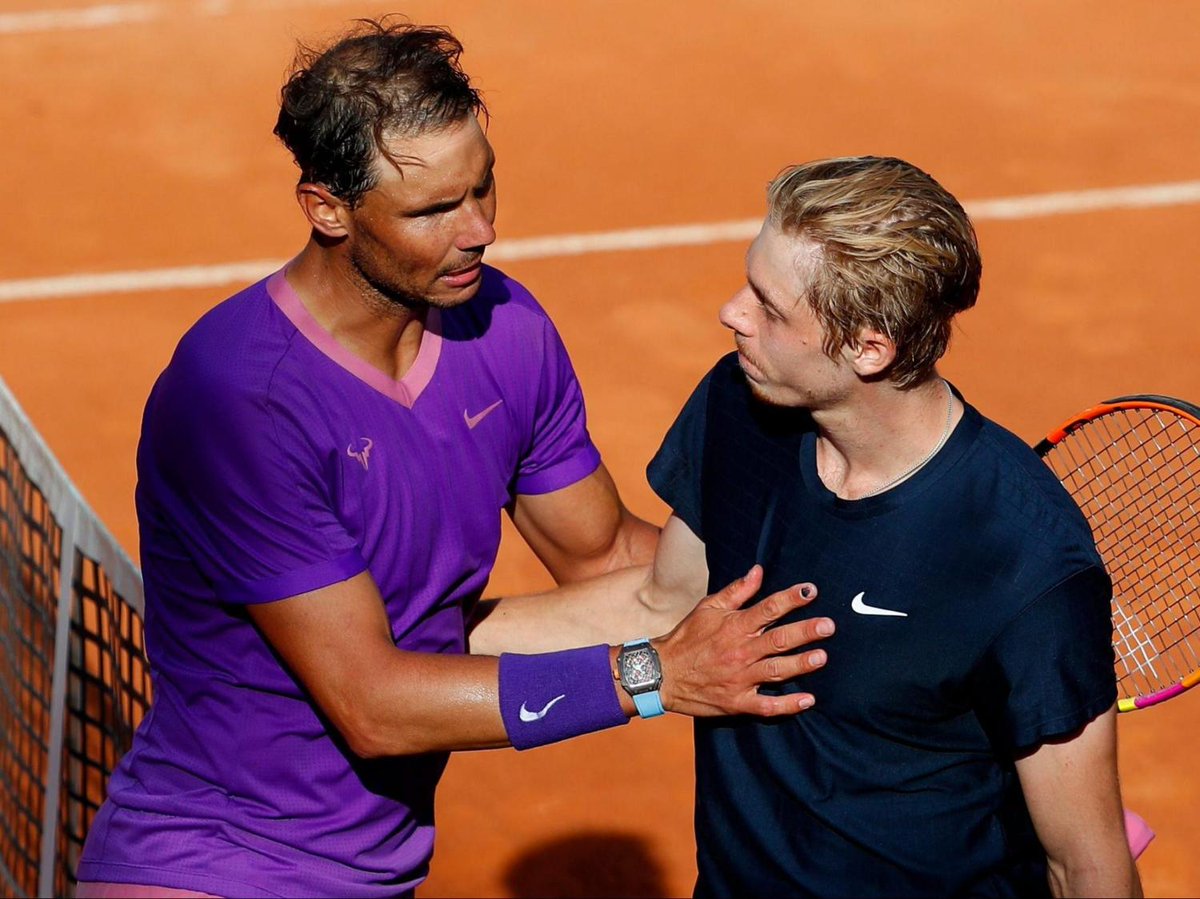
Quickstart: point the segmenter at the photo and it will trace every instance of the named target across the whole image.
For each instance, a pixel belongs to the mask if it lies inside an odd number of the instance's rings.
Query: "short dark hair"
[[[360,19],[352,30],[322,52],[300,45],[291,75],[281,91],[281,108],[274,132],[290,150],[300,170],[300,181],[320,184],[353,207],[374,187],[378,176],[373,164],[377,153],[395,164],[384,143],[385,136],[417,136],[449,126],[469,115],[487,114],[481,97],[459,65],[463,45],[445,28],[382,20]]]
[[[979,291],[982,266],[976,235],[969,218],[959,201],[923,170],[898,158],[865,156],[827,159],[787,168],[769,185],[769,221],[786,233],[813,241],[821,249],[808,301],[826,333],[825,352],[832,356],[843,346],[852,343],[864,326],[886,333],[896,344],[896,358],[888,377],[901,389],[915,386],[933,375],[935,364],[948,348],[953,316],[974,305]]]

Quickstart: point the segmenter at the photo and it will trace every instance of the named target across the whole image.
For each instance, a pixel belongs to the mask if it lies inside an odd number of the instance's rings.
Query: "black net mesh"
[[[62,533],[41,490],[29,481],[6,432],[0,428],[0,735],[0,858],[4,862],[0,888],[5,896],[36,895],[48,764],[51,688],[55,641],[55,626]]]
[[[140,581],[136,570],[87,509],[0,383],[0,874],[0,897],[35,896],[46,883],[60,897],[73,893],[74,873],[88,828],[105,796],[108,779],[149,707],[150,686],[140,609]],[[52,746],[53,686],[61,564],[65,555],[73,570],[61,745]],[[76,521],[76,515],[88,519],[86,544],[121,569],[115,573],[78,547],[63,545],[74,538],[64,534],[63,522]],[[46,813],[57,816],[53,860],[41,871]],[[61,763],[57,809],[47,807],[52,757]],[[18,448],[31,453],[36,462],[22,461]],[[139,595],[121,596],[114,582]],[[51,507],[75,502],[79,509]],[[31,477],[30,467],[43,473]]]
[[[148,709],[151,692],[141,618],[114,589],[103,568],[95,561],[77,552],[70,637],[66,722],[62,763],[63,781],[60,803],[55,894],[66,895],[74,880],[74,873],[86,833],[106,793],[107,782],[118,760],[130,746],[133,734]]]

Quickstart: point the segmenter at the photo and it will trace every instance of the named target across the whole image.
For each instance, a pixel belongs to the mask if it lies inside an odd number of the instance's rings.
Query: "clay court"
[[[1151,392],[1200,401],[1200,314],[1200,10],[1190,4],[871,2],[550,2],[410,2],[399,8],[336,0],[133,0],[86,6],[83,0],[0,0],[0,162],[7,209],[0,260],[0,372],[98,515],[135,560],[134,455],[143,401],[179,337],[204,310],[297,252],[307,235],[292,196],[296,172],[270,131],[296,39],[320,44],[354,17],[400,10],[416,21],[449,25],[467,45],[463,64],[485,93],[498,160],[500,242],[490,260],[530,286],[557,321],[586,390],[592,433],[631,507],[660,523],[668,513],[645,484],[644,467],[693,384],[731,344],[715,312],[742,280],[742,258],[770,178],[786,164],[831,155],[897,155],[922,166],[962,199],[975,216],[986,265],[979,307],[965,315],[942,371],[984,412],[1032,443],[1070,414],[1109,396]],[[689,896],[694,876],[690,722],[673,716],[522,754],[507,750],[454,756],[439,795],[440,842],[422,896]],[[1200,694],[1120,718],[1124,800],[1159,832],[1140,864],[1147,896],[1200,895],[1200,856],[1193,850],[1200,786],[1193,759],[1200,736]],[[506,540],[490,592],[529,592],[550,582],[518,541]]]

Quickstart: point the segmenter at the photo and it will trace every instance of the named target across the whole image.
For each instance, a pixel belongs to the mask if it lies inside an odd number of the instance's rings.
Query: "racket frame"
[[[1050,433],[1033,448],[1042,459],[1075,430],[1107,414],[1124,410],[1157,410],[1188,418],[1200,429],[1200,407],[1182,400],[1168,396],[1152,394],[1137,394],[1122,396],[1107,400],[1076,415]],[[1196,669],[1173,684],[1147,695],[1118,698],[1118,712],[1127,712],[1156,705],[1184,692],[1200,682],[1200,669]]]

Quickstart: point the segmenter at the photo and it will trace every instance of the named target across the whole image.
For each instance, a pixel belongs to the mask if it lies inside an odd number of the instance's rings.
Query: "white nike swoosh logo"
[[[465,408],[463,412],[464,421],[469,429],[473,429],[489,414],[502,404],[504,400],[498,400],[480,412],[473,416],[469,415]]]
[[[865,591],[855,596],[851,603],[851,607],[854,612],[865,615],[907,617],[907,613],[868,605],[863,600]]]
[[[551,700],[539,711],[530,711],[523,702],[519,712],[520,721],[528,723],[542,719],[554,705],[565,697],[565,693],[560,695]]]

